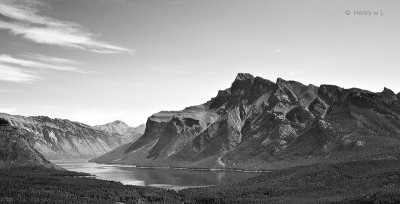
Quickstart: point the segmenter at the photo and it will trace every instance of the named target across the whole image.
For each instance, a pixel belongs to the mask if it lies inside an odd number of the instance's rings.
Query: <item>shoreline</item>
[[[178,170],[182,170],[201,171],[226,171],[233,172],[252,173],[268,173],[274,171],[272,170],[249,170],[239,169],[223,168],[225,169],[217,168],[200,168],[182,167],[178,167],[158,166],[143,166],[137,165],[121,164],[109,163],[105,163],[91,162],[90,160],[86,161],[89,163],[93,163],[107,165],[119,165],[125,167],[131,167],[141,169],[163,169]]]

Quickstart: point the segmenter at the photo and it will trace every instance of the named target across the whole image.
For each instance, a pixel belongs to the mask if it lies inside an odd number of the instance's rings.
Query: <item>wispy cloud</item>
[[[3,64],[7,64],[25,67],[29,68],[46,69],[51,69],[63,71],[71,71],[75,72],[86,73],[85,72],[75,67],[60,65],[60,63],[56,64],[52,64],[46,63],[30,60],[15,58],[9,55],[3,55],[0,55],[0,63]]]
[[[67,64],[76,65],[81,64],[78,62],[73,60],[62,58],[55,57],[42,55],[40,54],[39,54],[30,53],[22,55],[28,58],[38,60],[44,62],[62,64]]]
[[[48,70],[61,71],[81,73],[89,73],[71,65],[79,65],[79,63],[75,61],[67,59],[48,56],[38,54],[34,54],[22,55],[26,58],[19,58],[15,57],[5,54],[0,54],[0,81],[6,81],[22,83],[27,83],[35,81],[41,78],[38,75],[40,74],[39,70]],[[29,57],[31,59],[25,59]]]
[[[33,0],[25,1],[11,0],[2,0],[0,3],[0,29],[4,29],[9,30],[12,34],[20,36],[37,43],[56,45],[66,47],[92,51],[98,53],[124,53],[133,54],[132,50],[105,42],[99,41],[95,39],[93,34],[88,31],[82,26],[72,22],[62,21],[42,15],[40,15],[41,9],[45,7],[44,3]]]
[[[3,81],[8,81],[12,82],[25,83],[35,81],[39,79],[39,77],[38,77],[33,74],[26,71],[21,68],[13,66],[8,65],[0,64],[0,80]]]

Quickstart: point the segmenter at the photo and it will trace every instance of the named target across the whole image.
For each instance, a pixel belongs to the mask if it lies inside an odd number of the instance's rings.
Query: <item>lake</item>
[[[68,170],[89,173],[94,175],[99,179],[117,181],[127,185],[132,185],[149,186],[173,189],[180,189],[192,187],[210,186],[214,185],[227,184],[243,181],[251,177],[259,175],[261,173],[247,172],[225,171],[193,170],[181,169],[168,169],[146,168],[142,168],[124,165],[102,164],[90,163],[83,159],[65,159],[61,160],[52,160],[52,162]]]

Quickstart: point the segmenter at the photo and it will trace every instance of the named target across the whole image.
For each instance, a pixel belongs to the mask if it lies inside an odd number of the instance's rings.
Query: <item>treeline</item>
[[[334,164],[322,164],[298,167],[276,171],[257,176],[240,183],[203,188],[185,189],[178,192],[156,188],[123,185],[118,182],[106,181],[90,178],[88,174],[83,173],[37,168],[13,168],[0,170],[0,203],[114,203],[118,202],[127,203],[235,203],[400,203],[400,160],[381,160],[379,161],[363,161]]]
[[[88,177],[89,174],[74,172],[41,168],[11,168],[0,170],[0,203],[114,203],[118,202],[127,203],[181,203],[175,191],[171,191],[157,188],[142,187],[136,186],[127,186],[117,182],[100,180]]]
[[[216,186],[207,188],[191,189],[181,190],[178,194],[184,199],[185,203],[293,203],[400,203],[400,162],[396,160],[382,160],[380,161],[364,161],[335,164],[323,164],[291,168],[284,170],[276,171],[252,178],[246,181],[237,184]]]

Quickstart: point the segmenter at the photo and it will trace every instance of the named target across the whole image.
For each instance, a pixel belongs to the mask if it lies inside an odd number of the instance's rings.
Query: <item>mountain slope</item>
[[[131,127],[129,126],[125,123],[121,121],[117,120],[118,121],[111,122],[104,125],[98,125],[94,127],[109,133],[109,134],[115,137],[121,138],[121,142],[124,144],[134,141],[135,141],[141,136],[142,136],[145,130],[145,125],[143,124],[136,127]]]
[[[123,144],[126,142],[125,138],[121,136],[111,135],[106,132],[90,126],[80,123],[62,119],[53,119],[43,116],[33,116],[27,117],[0,113],[0,118],[4,118],[5,120],[9,121],[12,126],[33,133],[28,135],[29,140],[35,149],[42,153],[47,158],[72,157],[94,157],[105,153]]]
[[[31,136],[29,132],[24,130],[19,129],[11,126],[8,121],[0,118],[0,168],[9,167],[35,166],[53,168],[59,168],[52,164],[30,144],[29,139]]]
[[[152,115],[147,121],[145,133],[136,141],[118,148],[92,161],[107,163],[118,163],[155,166],[169,166],[215,168],[270,169],[320,162],[336,162],[369,159],[398,158],[400,151],[400,97],[385,87],[384,92],[376,93],[355,88],[345,89],[331,85],[323,85],[319,87],[312,85],[304,85],[298,82],[285,80],[278,78],[275,83],[262,78],[239,73],[230,88],[218,92],[216,97],[201,105],[189,107],[181,111],[163,112]]]

